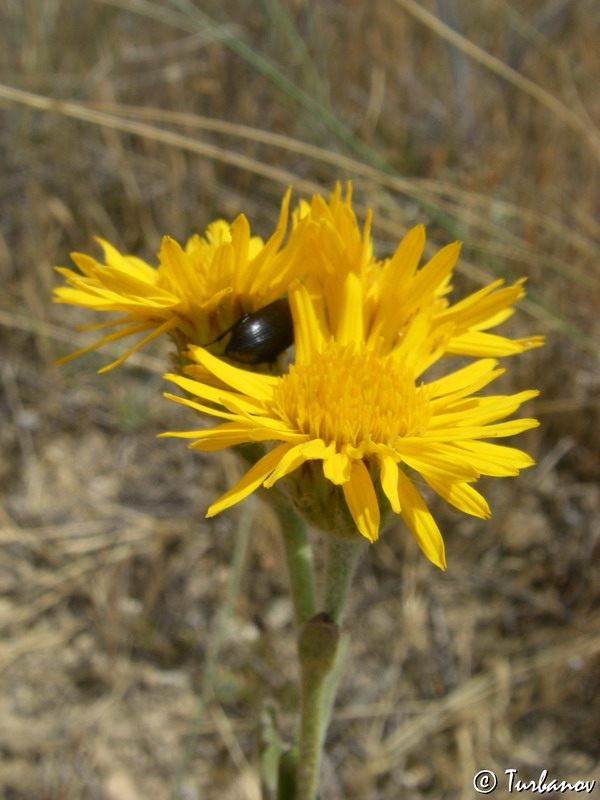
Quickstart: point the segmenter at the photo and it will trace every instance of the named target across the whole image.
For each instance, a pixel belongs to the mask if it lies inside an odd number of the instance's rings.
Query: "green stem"
[[[325,722],[327,714],[328,679],[336,663],[340,633],[338,625],[325,613],[320,613],[309,620],[300,628],[298,636],[298,651],[301,669],[302,686],[301,690],[301,717],[298,756],[296,800],[315,800],[317,796],[322,748],[326,727]]]
[[[325,580],[323,610],[329,614],[338,624],[341,620],[348,592],[360,557],[366,546],[366,539],[341,539],[330,535],[328,545],[328,557]]]
[[[301,715],[300,742],[298,761],[297,786],[296,800],[314,800],[317,796],[324,730],[323,725],[325,698],[325,680],[323,675],[303,675]]]
[[[276,708],[274,704],[267,701],[263,706],[259,715],[259,747],[260,763],[261,797],[265,800],[274,800],[277,796],[277,789],[280,762],[283,752],[283,744],[280,737],[276,715]]]
[[[300,626],[314,615],[316,609],[312,552],[304,522],[294,510],[290,501],[276,489],[270,489],[264,496],[270,503],[279,519],[289,575],[290,587],[296,625]]]
[[[323,718],[322,722],[324,731],[328,729],[332,714],[336,696],[340,681],[343,667],[350,643],[350,636],[346,631],[342,631],[340,637],[339,643],[334,664],[331,670],[325,680],[325,691],[323,703],[324,705]]]
[[[339,539],[330,535],[328,542],[328,561],[326,569],[324,592],[324,611],[306,622],[299,631],[298,648],[302,674],[302,691],[296,800],[317,800],[320,765],[324,740],[339,683],[343,661],[348,647],[349,637],[340,631],[339,624],[342,617],[345,603],[359,557],[366,543],[359,540]]]

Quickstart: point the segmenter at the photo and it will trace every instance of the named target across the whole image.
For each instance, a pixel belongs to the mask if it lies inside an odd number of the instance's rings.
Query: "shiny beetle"
[[[281,353],[293,344],[294,338],[293,323],[291,313],[287,299],[283,298],[273,302],[254,312],[244,315],[210,344],[218,341],[231,331],[231,335],[222,354],[234,361],[247,364],[273,363]]]

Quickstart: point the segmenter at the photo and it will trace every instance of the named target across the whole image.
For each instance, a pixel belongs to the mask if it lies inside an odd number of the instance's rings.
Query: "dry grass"
[[[528,276],[529,298],[511,324],[513,334],[547,333],[549,344],[513,362],[508,388],[540,387],[541,429],[524,438],[540,465],[518,479],[486,484],[494,513],[491,522],[463,519],[436,505],[448,545],[449,570],[442,575],[427,563],[403,529],[389,531],[362,563],[347,622],[353,641],[328,742],[323,794],[327,799],[473,798],[472,779],[477,770],[517,768],[525,780],[547,769],[557,779],[600,778],[600,617],[599,250],[599,19],[595,0],[485,0],[481,2],[377,0],[371,3],[293,0],[186,2],[182,0],[5,0],[0,11],[2,218],[0,229],[2,357],[0,643],[0,795],[7,800],[257,799],[254,726],[263,698],[276,696],[289,732],[296,696],[291,615],[274,524],[263,507],[204,521],[202,511],[238,468],[232,458],[191,457],[179,441],[155,440],[154,433],[190,423],[187,413],[161,399],[162,352],[140,354],[114,373],[93,373],[109,356],[95,354],[57,369],[50,362],[80,342],[73,328],[85,315],[49,303],[54,263],[67,264],[69,250],[92,250],[94,233],[152,261],[164,232],[182,240],[215,217],[246,212],[258,234],[270,230],[285,183],[304,193],[353,177],[358,206],[374,206],[381,254],[415,221],[426,222],[433,246],[457,237],[465,241],[458,291],[471,290],[494,275]],[[240,554],[239,522],[253,525],[238,602],[225,630],[217,613],[227,592],[232,553]],[[215,698],[207,701],[205,673],[214,656]]]

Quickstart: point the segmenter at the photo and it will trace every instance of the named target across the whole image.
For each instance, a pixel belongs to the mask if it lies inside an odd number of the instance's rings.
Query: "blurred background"
[[[270,235],[286,185],[294,184],[296,200],[352,178],[357,212],[373,207],[378,255],[389,255],[409,226],[425,223],[431,250],[457,238],[464,241],[454,298],[497,278],[527,277],[528,298],[502,331],[513,336],[546,333],[547,346],[507,361],[503,392],[539,387],[541,396],[524,410],[543,424],[514,442],[539,461],[519,478],[480,482],[494,512],[491,521],[464,518],[430,499],[447,544],[448,570],[443,574],[426,561],[401,523],[387,532],[362,561],[346,619],[352,642],[327,743],[322,792],[327,799],[473,798],[472,777],[481,769],[518,770],[518,778],[597,779],[600,754],[600,380],[598,339],[600,324],[600,15],[596,0],[320,0],[3,0],[0,9],[0,317],[1,357],[0,568],[0,795],[7,800],[258,799],[256,720],[265,698],[277,698],[284,732],[292,731],[297,697],[293,626],[277,529],[267,509],[256,503],[205,521],[205,506],[236,479],[239,468],[232,454],[191,454],[179,440],[155,439],[157,432],[190,427],[190,414],[162,398],[167,343],[156,343],[106,375],[95,372],[123,350],[109,347],[57,367],[52,360],[94,339],[74,329],[93,315],[50,302],[57,264],[67,266],[71,250],[99,254],[94,234],[153,263],[164,233],[182,242],[216,218],[247,214],[254,234]]]

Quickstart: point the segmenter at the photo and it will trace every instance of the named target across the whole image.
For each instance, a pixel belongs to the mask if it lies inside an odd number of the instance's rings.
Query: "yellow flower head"
[[[295,324],[296,360],[285,376],[253,374],[224,362],[199,347],[190,347],[190,356],[219,380],[220,387],[178,375],[166,376],[197,400],[166,395],[199,411],[226,420],[213,428],[166,434],[197,439],[191,447],[208,451],[251,442],[272,442],[276,445],[251,467],[244,477],[209,508],[208,517],[228,508],[261,486],[269,488],[286,476],[298,475],[306,465],[320,464],[324,479],[341,488],[350,514],[360,534],[372,541],[377,540],[380,523],[380,505],[377,495],[383,493],[392,510],[401,515],[427,557],[441,568],[446,567],[442,536],[416,485],[416,474],[447,501],[466,513],[488,518],[490,511],[484,498],[470,485],[482,475],[514,475],[534,461],[526,454],[513,448],[479,441],[512,435],[538,425],[533,418],[499,422],[538,392],[530,391],[510,396],[479,396],[478,392],[502,373],[494,359],[483,359],[437,380],[422,381],[422,373],[443,351],[443,344],[431,330],[427,314],[415,313],[393,348],[365,330],[364,309],[366,304],[365,287],[357,275],[350,271],[344,278],[335,301],[336,323],[331,325],[319,297],[314,298],[303,283],[295,283],[288,296]],[[372,319],[372,328],[382,329],[377,313]],[[303,490],[312,492],[309,482]]]
[[[86,255],[75,252],[72,257],[82,274],[60,267],[56,270],[67,278],[68,285],[55,289],[55,301],[103,311],[122,312],[125,316],[85,328],[118,327],[114,331],[92,345],[69,355],[63,361],[130,334],[150,332],[102,371],[112,368],[145,343],[163,333],[169,332],[181,352],[190,344],[202,344],[214,339],[243,315],[263,307],[286,293],[290,280],[298,274],[301,267],[299,256],[300,236],[282,250],[281,245],[286,231],[290,194],[289,190],[284,197],[277,229],[266,243],[251,235],[247,218],[241,214],[231,225],[220,219],[209,225],[204,237],[196,235],[189,239],[184,250],[171,237],[164,237],[158,256],[158,267],[153,267],[136,257],[123,255],[108,243],[98,239],[104,250],[106,264]]]
[[[351,183],[343,200],[339,183],[327,202],[316,194],[309,203],[301,202],[294,214],[296,225],[301,220],[310,227],[302,229],[305,262],[311,265],[307,283],[316,295],[322,295],[321,316],[326,313],[329,326],[336,331],[342,312],[340,289],[347,275],[353,274],[360,282],[364,296],[362,312],[364,333],[369,342],[379,338],[384,349],[391,350],[399,344],[415,314],[427,315],[431,341],[443,342],[444,352],[476,357],[498,357],[519,353],[542,344],[542,336],[514,340],[487,332],[512,315],[514,303],[524,295],[522,279],[505,288],[499,279],[452,306],[446,297],[451,288],[450,279],[460,251],[460,242],[454,242],[441,249],[419,269],[425,246],[425,228],[420,224],[408,231],[390,259],[378,260],[374,257],[371,239],[371,210],[367,215],[364,231],[360,231],[352,205]]]

